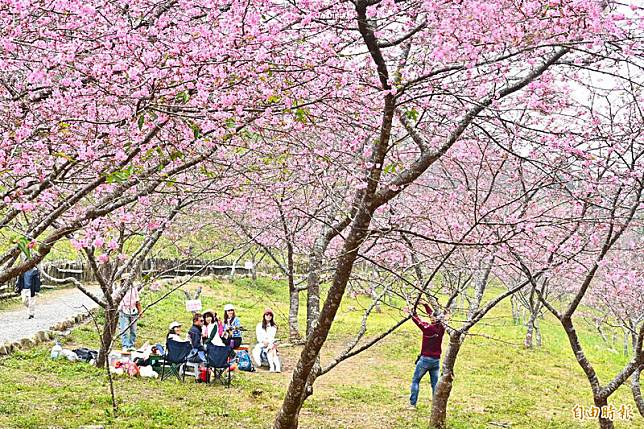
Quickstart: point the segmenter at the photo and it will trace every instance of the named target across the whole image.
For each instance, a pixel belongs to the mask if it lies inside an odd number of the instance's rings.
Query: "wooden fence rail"
[[[181,260],[177,259],[149,258],[144,261],[139,277],[146,276],[159,276],[159,278],[170,278],[197,274],[201,276],[223,276],[236,274],[243,275],[251,275],[256,267],[252,269],[235,263],[235,261],[226,261],[222,260],[212,264],[205,260],[193,259]],[[82,261],[55,261],[41,264],[40,268],[49,276],[59,280],[71,277],[85,283],[96,282],[95,275],[86,263]],[[13,280],[0,286],[0,299],[15,296],[14,289],[16,281]],[[44,285],[48,284],[45,278],[41,276]]]

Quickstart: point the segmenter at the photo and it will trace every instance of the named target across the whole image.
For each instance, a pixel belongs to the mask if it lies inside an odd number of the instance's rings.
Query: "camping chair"
[[[181,381],[185,381],[185,369],[181,369],[187,362],[187,358],[192,348],[190,342],[181,342],[168,339],[166,345],[166,353],[163,360],[160,379],[163,380],[174,375]],[[166,375],[166,366],[168,370]]]
[[[231,375],[230,364],[228,359],[232,349],[228,346],[217,346],[209,343],[206,350],[207,356],[207,361],[206,365],[209,370],[212,369],[214,376],[214,380],[218,380],[223,385],[230,387],[231,381]],[[225,379],[224,375],[227,371],[227,376]]]

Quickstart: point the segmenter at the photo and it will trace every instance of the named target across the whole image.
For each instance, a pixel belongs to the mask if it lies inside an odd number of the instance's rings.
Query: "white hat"
[[[177,322],[178,321],[173,321],[169,326],[169,330],[171,330],[175,328],[176,327],[178,327],[182,326],[181,323]]]
[[[234,306],[231,304],[226,304],[224,307],[224,311],[233,310],[234,310]]]

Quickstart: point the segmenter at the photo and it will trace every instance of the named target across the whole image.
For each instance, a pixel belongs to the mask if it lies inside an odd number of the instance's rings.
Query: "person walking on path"
[[[429,371],[431,381],[432,391],[432,395],[434,395],[439,376],[441,349],[442,340],[445,330],[444,324],[433,315],[433,311],[427,303],[423,303],[426,312],[430,318],[430,322],[423,321],[417,314],[415,306],[411,313],[408,307],[404,309],[405,313],[411,315],[414,323],[419,327],[422,332],[422,339],[421,352],[416,361],[416,367],[412,378],[410,400],[410,407],[415,409],[418,397],[421,379]]]
[[[28,319],[33,319],[35,314],[36,297],[36,293],[40,292],[41,284],[40,274],[38,268],[35,267],[18,276],[16,286],[16,291],[21,297],[23,303],[27,309],[28,313]]]
[[[119,306],[119,329],[121,336],[122,350],[134,350],[137,332],[137,321],[141,316],[143,312],[140,302],[139,293],[138,289],[133,283],[129,281],[129,277],[124,277],[124,285],[129,288]]]

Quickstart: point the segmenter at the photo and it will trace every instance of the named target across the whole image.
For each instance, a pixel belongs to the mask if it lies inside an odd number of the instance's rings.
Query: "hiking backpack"
[[[250,355],[247,350],[239,350],[237,353],[238,369],[242,371],[253,372],[255,371]]]

